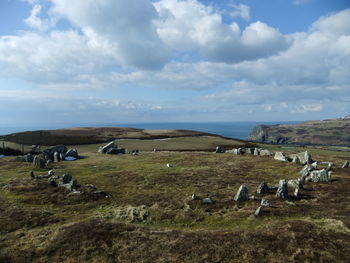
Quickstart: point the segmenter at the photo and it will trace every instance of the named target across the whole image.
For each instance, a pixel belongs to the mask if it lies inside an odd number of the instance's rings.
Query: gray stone
[[[65,157],[68,156],[70,156],[76,158],[78,158],[78,151],[75,149],[70,149],[66,152]]]
[[[204,198],[202,201],[203,204],[212,204],[215,202],[210,198]]]
[[[350,161],[345,161],[342,167],[344,170],[344,168],[348,168],[350,163],[348,162]]]
[[[329,180],[328,171],[325,169],[321,169],[323,170],[319,170],[311,171],[310,175],[312,183],[313,182],[328,182]]]
[[[287,182],[288,186],[289,186],[295,189],[301,189],[303,188],[302,181],[299,177],[298,179],[296,179],[288,180],[288,184]]]
[[[248,189],[245,185],[241,185],[234,198],[235,201],[245,201],[249,200]]]
[[[53,170],[49,170],[48,173],[48,177],[54,176],[54,171]]]
[[[310,173],[310,172],[314,170],[314,169],[315,168],[310,165],[305,165],[299,173],[301,178],[301,179],[305,179]]]
[[[297,197],[299,196],[299,193],[300,189],[299,188],[295,188],[294,192],[294,196]]]
[[[254,152],[254,148],[247,148],[246,150],[246,154],[252,154],[253,156]]]
[[[107,153],[108,150],[112,148],[117,148],[117,146],[116,146],[114,141],[113,141],[109,143],[104,146],[99,148],[98,152],[101,153]]]
[[[270,206],[269,200],[265,199],[262,199],[260,204],[262,205],[260,206],[265,206],[266,207]]]
[[[254,213],[255,216],[260,216],[261,215],[263,211],[263,207],[261,206],[259,206]]]
[[[67,184],[71,182],[73,178],[72,177],[70,174],[66,173],[65,175],[64,173],[62,180],[62,184]]]
[[[260,156],[271,156],[273,153],[270,151],[266,149],[262,149],[264,150],[260,150]]]
[[[313,163],[312,157],[310,156],[312,155],[307,152],[309,151],[304,151],[306,152],[302,152],[297,154],[291,155],[292,158],[297,157],[299,158],[301,164],[309,164]]]
[[[125,149],[121,148],[120,149],[118,148],[112,147],[114,148],[109,148],[106,153],[107,154],[125,154]]]
[[[61,160],[60,157],[60,153],[56,152],[53,154],[53,161],[56,163],[60,161]]]
[[[33,165],[38,168],[44,168],[45,166],[45,160],[38,155],[36,155],[33,160]]]
[[[276,196],[282,199],[287,199],[288,197],[288,190],[286,180],[283,179],[279,181],[279,186],[276,193]]]
[[[314,162],[310,165],[313,167],[315,168],[313,169],[317,169],[318,165],[318,162]]]
[[[31,163],[33,162],[34,158],[35,157],[31,154],[29,152],[26,156],[25,154],[25,161]]]
[[[276,152],[274,158],[276,160],[287,162],[288,160],[288,159],[283,152]]]
[[[267,184],[267,183],[264,182],[260,184],[257,189],[257,193],[260,194],[265,194],[269,193],[269,188]]]
[[[47,148],[43,151],[43,155],[45,159],[46,160],[51,159],[49,160],[53,160],[54,156],[53,156],[55,152],[59,153],[63,153],[67,152],[67,147],[63,145],[58,145]]]
[[[254,150],[253,154],[257,156],[260,155],[260,150],[258,148],[254,148]]]
[[[221,146],[216,146],[215,153],[222,153],[223,152]]]

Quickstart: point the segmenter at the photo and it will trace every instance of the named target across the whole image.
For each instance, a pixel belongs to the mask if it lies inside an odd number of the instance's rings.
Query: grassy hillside
[[[257,186],[264,181],[270,184],[278,183],[279,179],[295,179],[302,166],[276,161],[272,157],[238,156],[231,154],[217,154],[210,152],[142,152],[138,155],[101,155],[83,145],[78,147],[83,158],[73,162],[60,162],[50,166],[59,176],[68,171],[81,184],[93,184],[99,189],[112,194],[112,198],[93,197],[88,195],[69,194],[60,188],[51,187],[46,180],[31,180],[27,172],[34,167],[29,164],[14,161],[14,157],[0,159],[0,262],[232,262],[347,262],[350,251],[350,199],[348,192],[350,185],[350,170],[338,168],[349,158],[349,152],[321,151],[314,150],[313,158],[320,161],[333,161],[336,166],[332,183],[307,183],[300,198],[292,198],[287,201],[280,200],[273,194],[259,195],[255,193]],[[256,198],[245,202],[234,202],[233,197],[241,184],[245,184]],[[121,212],[134,207],[135,213],[147,211],[148,216],[140,221],[121,216]],[[252,215],[263,197],[270,200],[271,205],[259,218]],[[191,200],[191,193],[214,199],[214,204],[204,204],[199,200]],[[45,174],[47,170],[35,170],[36,174]],[[292,148],[284,150],[295,152],[302,149]],[[161,144],[169,140],[156,140]],[[167,168],[166,163],[171,163],[173,167]],[[147,143],[143,146],[154,148]]]

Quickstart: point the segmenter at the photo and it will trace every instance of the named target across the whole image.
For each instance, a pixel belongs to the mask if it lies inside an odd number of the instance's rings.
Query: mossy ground
[[[274,160],[270,157],[248,156],[238,156],[231,154],[216,154],[212,152],[172,152],[168,151],[152,152],[141,151],[140,155],[97,155],[95,146],[78,147],[83,158],[76,161],[55,163],[51,167],[59,176],[68,171],[81,184],[93,184],[99,189],[112,194],[113,198],[99,198],[86,195],[70,195],[60,188],[51,187],[45,179],[37,181],[29,179],[28,171],[34,168],[29,164],[15,161],[15,157],[0,159],[0,262],[231,262],[347,262],[350,251],[350,197],[348,193],[350,186],[350,170],[339,168],[348,157],[348,153],[307,149],[314,153],[313,158],[319,161],[333,161],[336,166],[331,183],[307,183],[300,198],[292,198],[287,201],[279,200],[273,193],[265,195],[255,194],[257,186],[262,182],[277,184],[280,179],[296,179],[301,166]],[[140,222],[132,222],[115,217],[115,210],[130,206],[135,207],[145,205],[149,211],[148,219]],[[233,197],[241,184],[245,184],[256,198],[245,202],[234,202]],[[254,217],[253,213],[260,203],[261,198],[268,198],[272,205],[259,217]],[[207,205],[198,200],[191,200],[191,193],[214,199],[215,204]],[[37,175],[46,174],[48,169],[34,170]],[[297,152],[305,149],[292,148],[290,152]],[[167,168],[166,163],[171,163],[173,167]],[[131,149],[135,146],[124,144]]]

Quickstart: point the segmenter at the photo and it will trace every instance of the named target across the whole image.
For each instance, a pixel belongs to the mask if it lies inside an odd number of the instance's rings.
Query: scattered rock
[[[269,193],[269,188],[267,184],[267,183],[264,182],[260,184],[257,189],[257,193],[260,194],[265,194]]]
[[[282,199],[287,199],[288,197],[288,190],[286,180],[283,179],[279,181],[279,185],[276,193],[276,196]]]
[[[249,200],[248,189],[245,185],[241,185],[239,189],[234,198],[235,201],[245,201]]]
[[[276,160],[287,162],[288,160],[288,159],[283,152],[276,152],[274,158]]]
[[[168,163],[165,165],[169,168],[173,167],[174,166],[169,163]]]
[[[342,167],[344,170],[344,168],[348,168],[350,163],[348,162],[350,161],[345,161]]]

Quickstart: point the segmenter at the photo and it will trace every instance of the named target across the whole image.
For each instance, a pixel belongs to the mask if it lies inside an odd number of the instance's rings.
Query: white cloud
[[[67,19],[78,27],[95,35],[102,39],[111,43],[114,55],[122,65],[130,66],[138,68],[151,69],[159,69],[166,63],[169,57],[166,49],[158,37],[153,21],[159,16],[150,1],[144,0],[131,0],[127,1],[119,0],[103,0],[99,1],[91,0],[51,0],[54,5],[50,11]]]
[[[293,113],[299,113],[314,112],[318,112],[324,109],[322,104],[309,104],[307,105],[302,105],[294,106],[294,108],[290,111]]]
[[[37,29],[40,31],[44,31],[48,29],[55,23],[52,19],[52,21],[47,20],[49,19],[44,20],[39,17],[42,8],[41,5],[34,5],[34,7],[32,8],[30,16],[25,19],[24,21],[28,26],[32,28]]]
[[[286,39],[278,30],[258,21],[252,24],[245,29],[241,35],[239,27],[237,23],[227,24],[223,23],[221,15],[212,8],[205,5],[195,0],[190,1],[170,0],[162,0],[153,4],[159,13],[161,18],[157,25],[160,38],[169,46],[175,49],[185,50],[198,49],[205,58],[210,60],[231,63],[247,60],[251,60],[276,54],[288,47],[288,43]]]
[[[250,7],[246,5],[242,4],[232,4],[231,6],[234,10],[229,13],[231,17],[235,18],[240,17],[241,17],[247,21],[251,19],[250,12]]]

